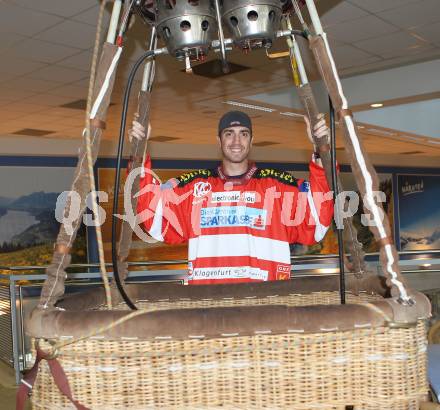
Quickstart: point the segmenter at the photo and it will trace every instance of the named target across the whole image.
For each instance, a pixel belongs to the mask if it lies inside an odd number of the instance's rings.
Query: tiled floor
[[[2,410],[14,410],[15,408],[15,395],[16,391],[15,388],[5,388],[1,386],[0,387],[0,399]]]
[[[7,366],[4,362],[0,361],[0,410],[15,410],[15,399],[17,388],[16,389],[14,374],[11,367]],[[30,410],[31,408],[29,402],[26,407],[26,410]]]
[[[16,389],[13,370],[4,363],[0,361],[0,406],[2,410],[15,410],[15,399]]]

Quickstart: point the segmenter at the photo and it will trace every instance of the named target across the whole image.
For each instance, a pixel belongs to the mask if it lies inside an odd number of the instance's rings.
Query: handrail
[[[187,259],[181,260],[171,260],[149,261],[138,261],[128,262],[128,266],[161,266],[183,264],[187,263]],[[333,259],[338,258],[336,254],[319,254],[315,255],[292,255],[291,260],[296,262],[301,261],[309,262],[307,261]],[[44,270],[48,266],[44,265],[32,266],[18,265],[20,266],[0,266],[0,270],[18,271],[29,270]],[[425,256],[436,255],[440,255],[440,250],[427,250],[425,251],[404,251],[398,252],[399,256],[423,255]],[[69,265],[69,268],[99,268],[100,264],[96,263],[73,264]],[[367,253],[367,256],[379,256],[378,252]],[[112,266],[112,263],[106,263],[106,266]]]
[[[128,278],[135,280],[138,278],[157,277],[169,277],[175,279],[177,276],[182,275],[181,280],[186,273],[186,269],[175,269],[171,270],[138,271],[128,271]],[[23,280],[30,281],[43,281],[46,277],[46,273],[20,274],[21,273],[4,274],[0,274],[0,279],[15,282]],[[316,268],[316,267],[311,270],[299,270],[294,272],[295,277],[314,276],[336,276],[340,274],[337,268]],[[71,280],[88,280],[92,279],[100,281],[100,272],[94,272],[90,273],[86,272],[80,273],[68,273],[68,278]],[[402,274],[428,274],[439,273],[439,269],[432,269],[423,268],[419,269],[414,269],[402,270]],[[113,278],[113,272],[108,272],[109,277]],[[5,284],[0,284],[1,287]]]
[[[171,261],[160,261],[128,262],[129,266],[154,266],[158,265],[160,266],[182,264],[186,264],[188,260],[175,260]],[[13,266],[12,267],[6,266],[0,266],[0,270],[22,271],[23,270],[42,270],[46,269],[47,265],[23,266]],[[100,265],[97,263],[89,263],[87,264],[73,264],[69,265],[69,268],[99,268]],[[106,263],[106,266],[112,266],[112,263]]]

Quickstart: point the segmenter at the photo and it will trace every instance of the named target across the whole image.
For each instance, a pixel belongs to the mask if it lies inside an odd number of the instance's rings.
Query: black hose
[[[334,109],[330,96],[329,98],[330,127],[331,151],[330,150],[331,157],[332,183],[334,195],[334,215],[335,222],[339,220],[339,204],[338,200],[339,188],[337,181],[336,151],[335,114]],[[339,228],[336,222],[338,245],[338,255],[340,278],[340,298],[341,304],[346,304],[345,295],[345,273],[344,256],[343,233],[343,227]],[[309,34],[306,30],[302,31],[298,30],[291,30],[291,35],[297,35],[309,40]]]
[[[120,172],[122,159],[126,122],[130,95],[133,82],[138,69],[144,61],[154,55],[154,51],[148,51],[137,60],[130,73],[124,95],[123,106],[120,129],[119,138],[115,178],[113,207],[112,224],[112,262],[115,282],[120,293],[126,304],[133,310],[137,310],[137,308],[126,293],[120,278],[117,263],[117,256],[116,234],[117,220],[115,216],[118,212],[118,198],[120,183]]]
[[[334,209],[335,221],[338,222],[340,216],[339,201],[338,197],[339,191],[337,180],[336,155],[336,143],[335,120],[335,114],[333,105],[331,100],[329,97],[330,128],[331,150],[332,180],[335,203]],[[338,248],[340,280],[340,298],[341,304],[345,304],[345,272],[344,257],[343,234],[343,226],[340,228],[338,223],[336,223],[338,242]]]

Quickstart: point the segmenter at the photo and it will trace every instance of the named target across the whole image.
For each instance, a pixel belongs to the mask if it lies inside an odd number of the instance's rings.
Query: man
[[[222,162],[216,169],[193,171],[160,185],[150,172],[151,164],[148,157],[140,181],[140,193],[138,201],[138,212],[143,222],[143,228],[155,239],[173,244],[189,241],[188,260],[188,283],[193,284],[211,284],[289,279],[291,269],[289,243],[314,244],[323,238],[331,222],[333,211],[333,201],[320,160],[315,153],[310,165],[310,182],[295,178],[287,172],[266,168],[259,169],[249,159],[253,137],[251,120],[246,113],[231,110],[220,119],[218,129],[218,141],[222,154]],[[328,130],[323,119],[315,127],[314,134],[320,138],[328,138]],[[140,139],[145,137],[145,131],[139,123],[135,122],[129,136]]]

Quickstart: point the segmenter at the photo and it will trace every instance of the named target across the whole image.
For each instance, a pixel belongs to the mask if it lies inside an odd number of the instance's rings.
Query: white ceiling
[[[322,18],[326,32],[333,41],[333,52],[340,68],[358,67],[362,66],[363,71],[402,63],[408,61],[418,61],[440,55],[440,30],[438,22],[440,22],[440,4],[438,0],[348,0],[342,2],[327,13]]]
[[[41,129],[53,131],[48,137],[56,139],[80,139],[84,113],[59,106],[86,97],[92,45],[94,41],[98,8],[98,0],[3,0],[0,6],[0,136],[8,136],[23,128]],[[440,0],[347,0],[341,2],[325,14],[322,20],[331,40],[333,53],[341,74],[347,76],[433,59],[440,57]],[[291,76],[287,62],[283,60],[269,61],[261,50],[246,55],[234,50],[229,57],[230,61],[250,66],[250,70],[213,80],[188,75],[181,72],[182,65],[167,56],[159,59],[152,109],[153,134],[180,138],[172,144],[211,144],[215,135],[216,124],[220,113],[230,108],[222,102],[230,100],[244,99],[248,96],[291,87]],[[261,141],[271,141],[289,149],[310,149],[301,123],[289,117],[281,118],[278,115],[256,112],[254,120]],[[105,138],[114,140],[118,133],[120,103],[127,73],[133,62],[144,50],[149,36],[149,29],[137,21],[130,32],[120,69],[113,99],[114,105],[110,110]],[[372,141],[366,146],[371,152],[397,149],[414,152],[415,142],[393,142],[388,149],[386,143],[379,146],[372,133],[366,140]],[[335,4],[335,0],[321,0],[320,4]],[[284,49],[285,45],[279,41],[274,48]],[[421,151],[427,155],[431,154],[422,147]]]

